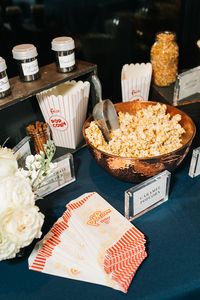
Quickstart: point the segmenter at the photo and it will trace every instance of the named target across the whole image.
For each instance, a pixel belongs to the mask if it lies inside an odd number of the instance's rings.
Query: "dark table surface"
[[[142,231],[147,237],[147,245],[148,257],[141,265],[134,278],[127,294],[102,286],[40,273],[29,270],[27,259],[33,247],[34,243],[26,249],[22,258],[16,258],[12,260],[0,262],[0,300],[34,300],[38,299],[59,300],[80,300],[84,299],[93,300],[112,299],[116,300],[125,299],[139,300],[174,299],[200,299],[200,176],[192,179],[188,175],[191,153],[187,157],[178,169],[172,173],[169,200],[134,221],[134,225]],[[57,219],[64,212],[66,203],[86,192],[93,191],[97,192],[122,213],[124,212],[124,192],[135,184],[122,182],[112,177],[97,165],[86,148],[84,148],[74,155],[76,175],[76,181],[37,202],[45,216],[45,221],[43,232],[46,233]]]

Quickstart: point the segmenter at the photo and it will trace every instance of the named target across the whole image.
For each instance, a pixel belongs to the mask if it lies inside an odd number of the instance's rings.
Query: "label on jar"
[[[0,92],[2,92],[7,91],[10,87],[10,86],[7,75],[6,76],[0,79]]]
[[[75,58],[74,51],[72,54],[64,56],[60,56],[58,57],[59,61],[60,68],[64,68],[73,67],[71,66],[75,65]]]
[[[22,68],[24,76],[33,75],[37,73],[38,73],[39,69],[37,60],[33,60],[33,61],[25,63],[22,63]]]

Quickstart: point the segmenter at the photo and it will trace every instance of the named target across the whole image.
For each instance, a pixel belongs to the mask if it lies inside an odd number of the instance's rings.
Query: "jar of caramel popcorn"
[[[156,34],[156,40],[151,49],[150,55],[152,67],[153,74],[153,83],[158,86],[162,87],[167,86],[176,81],[176,78],[178,70],[178,63],[179,49],[176,41],[176,37],[175,33],[168,31],[163,31],[165,32],[160,32]]]

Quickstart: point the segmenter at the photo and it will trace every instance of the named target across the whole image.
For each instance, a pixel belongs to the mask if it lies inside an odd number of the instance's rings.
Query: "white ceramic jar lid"
[[[6,70],[7,68],[5,60],[1,57],[0,58],[0,72],[2,72]]]
[[[35,46],[31,44],[22,44],[15,46],[12,50],[14,60],[15,59],[20,60],[32,58],[36,57],[38,53],[37,54],[37,50]]]
[[[73,50],[75,48],[75,44],[73,39],[71,37],[63,36],[62,37],[58,37],[53,39],[51,43],[52,47],[52,50],[57,51],[66,51]]]

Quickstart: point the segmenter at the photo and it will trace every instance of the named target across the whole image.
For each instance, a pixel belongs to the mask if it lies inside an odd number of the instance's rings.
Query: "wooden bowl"
[[[122,157],[115,155],[110,154],[96,148],[92,145],[88,139],[85,134],[85,130],[93,119],[90,116],[85,122],[83,128],[83,135],[87,145],[92,155],[100,166],[101,166],[111,174],[121,180],[131,182],[140,182],[145,180],[165,170],[172,172],[184,159],[188,152],[196,132],[196,128],[191,118],[184,112],[180,110],[173,106],[167,105],[167,112],[172,116],[176,114],[181,114],[181,121],[179,122],[186,132],[182,136],[182,146],[176,150],[169,153],[153,157],[137,158],[131,157],[133,158]],[[150,105],[156,105],[157,102],[148,101],[144,102],[140,101],[133,101],[131,102],[124,102],[116,103],[115,106],[117,112],[121,111],[123,113],[127,112],[130,114],[136,114],[137,111],[143,108],[146,108]]]

